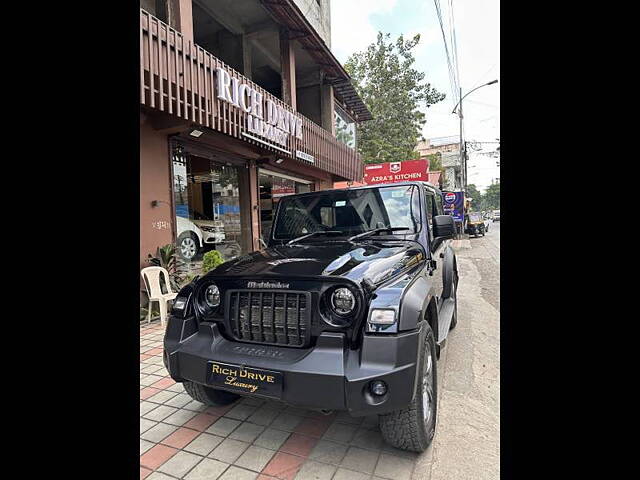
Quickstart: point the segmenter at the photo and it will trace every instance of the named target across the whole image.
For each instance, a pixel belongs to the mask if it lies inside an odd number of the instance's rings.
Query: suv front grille
[[[229,292],[226,313],[226,318],[232,334],[237,340],[256,343],[304,347],[309,343],[310,329],[310,294],[306,292],[298,292],[292,291],[282,292],[258,290],[236,290]]]

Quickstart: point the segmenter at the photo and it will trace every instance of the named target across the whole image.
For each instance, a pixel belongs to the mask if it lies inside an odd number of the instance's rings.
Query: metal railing
[[[236,78],[262,94],[265,99],[270,99],[283,110],[294,113],[302,119],[302,140],[290,135],[287,140],[287,150],[291,152],[289,156],[304,164],[309,164],[296,158],[297,150],[313,156],[315,167],[350,180],[361,180],[363,175],[363,165],[356,151],[338,141],[332,134],[302,115],[292,110],[290,106],[268,92],[196,44],[185,39],[180,33],[141,8],[140,26],[140,101],[142,105],[198,124],[211,129],[282,154],[283,146],[264,138],[259,142],[242,134],[246,129],[247,114],[240,108],[236,108],[216,97],[216,68],[223,67],[232,78]]]

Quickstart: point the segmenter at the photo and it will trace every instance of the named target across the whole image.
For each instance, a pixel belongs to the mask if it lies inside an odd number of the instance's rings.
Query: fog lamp
[[[372,394],[378,396],[382,396],[386,394],[387,392],[387,386],[385,382],[380,380],[377,380],[370,383],[370,390]]]
[[[184,297],[178,297],[174,300],[173,307],[171,308],[178,310],[183,310],[186,304],[187,299]]]
[[[370,318],[369,323],[373,324],[382,325],[390,325],[395,323],[395,310],[387,309],[373,309]]]

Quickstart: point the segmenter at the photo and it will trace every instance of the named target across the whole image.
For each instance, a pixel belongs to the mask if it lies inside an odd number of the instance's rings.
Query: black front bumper
[[[354,416],[386,413],[407,406],[415,395],[418,348],[422,343],[423,328],[394,335],[365,335],[360,349],[354,350],[347,348],[344,334],[326,332],[319,336],[315,346],[307,349],[267,346],[230,341],[223,337],[215,323],[203,322],[185,338],[186,324],[195,320],[171,317],[164,343],[164,357],[167,368],[172,378],[179,382],[186,380],[207,385],[208,362],[212,361],[281,372],[283,376],[283,385],[281,401],[299,407],[315,409],[345,410]],[[388,385],[388,392],[382,397],[374,397],[369,392],[369,383],[373,380],[382,380]],[[184,338],[181,342],[172,338],[172,332]]]

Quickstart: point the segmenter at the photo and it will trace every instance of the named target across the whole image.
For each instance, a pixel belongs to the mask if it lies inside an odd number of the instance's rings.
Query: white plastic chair
[[[156,300],[159,304],[161,324],[163,327],[167,316],[167,304],[174,299],[178,293],[172,292],[168,273],[166,269],[158,266],[152,266],[141,269],[141,274],[149,297],[148,314],[147,319],[149,324],[151,320],[152,302]],[[168,293],[162,293],[160,279],[160,275],[164,275],[164,282]]]

